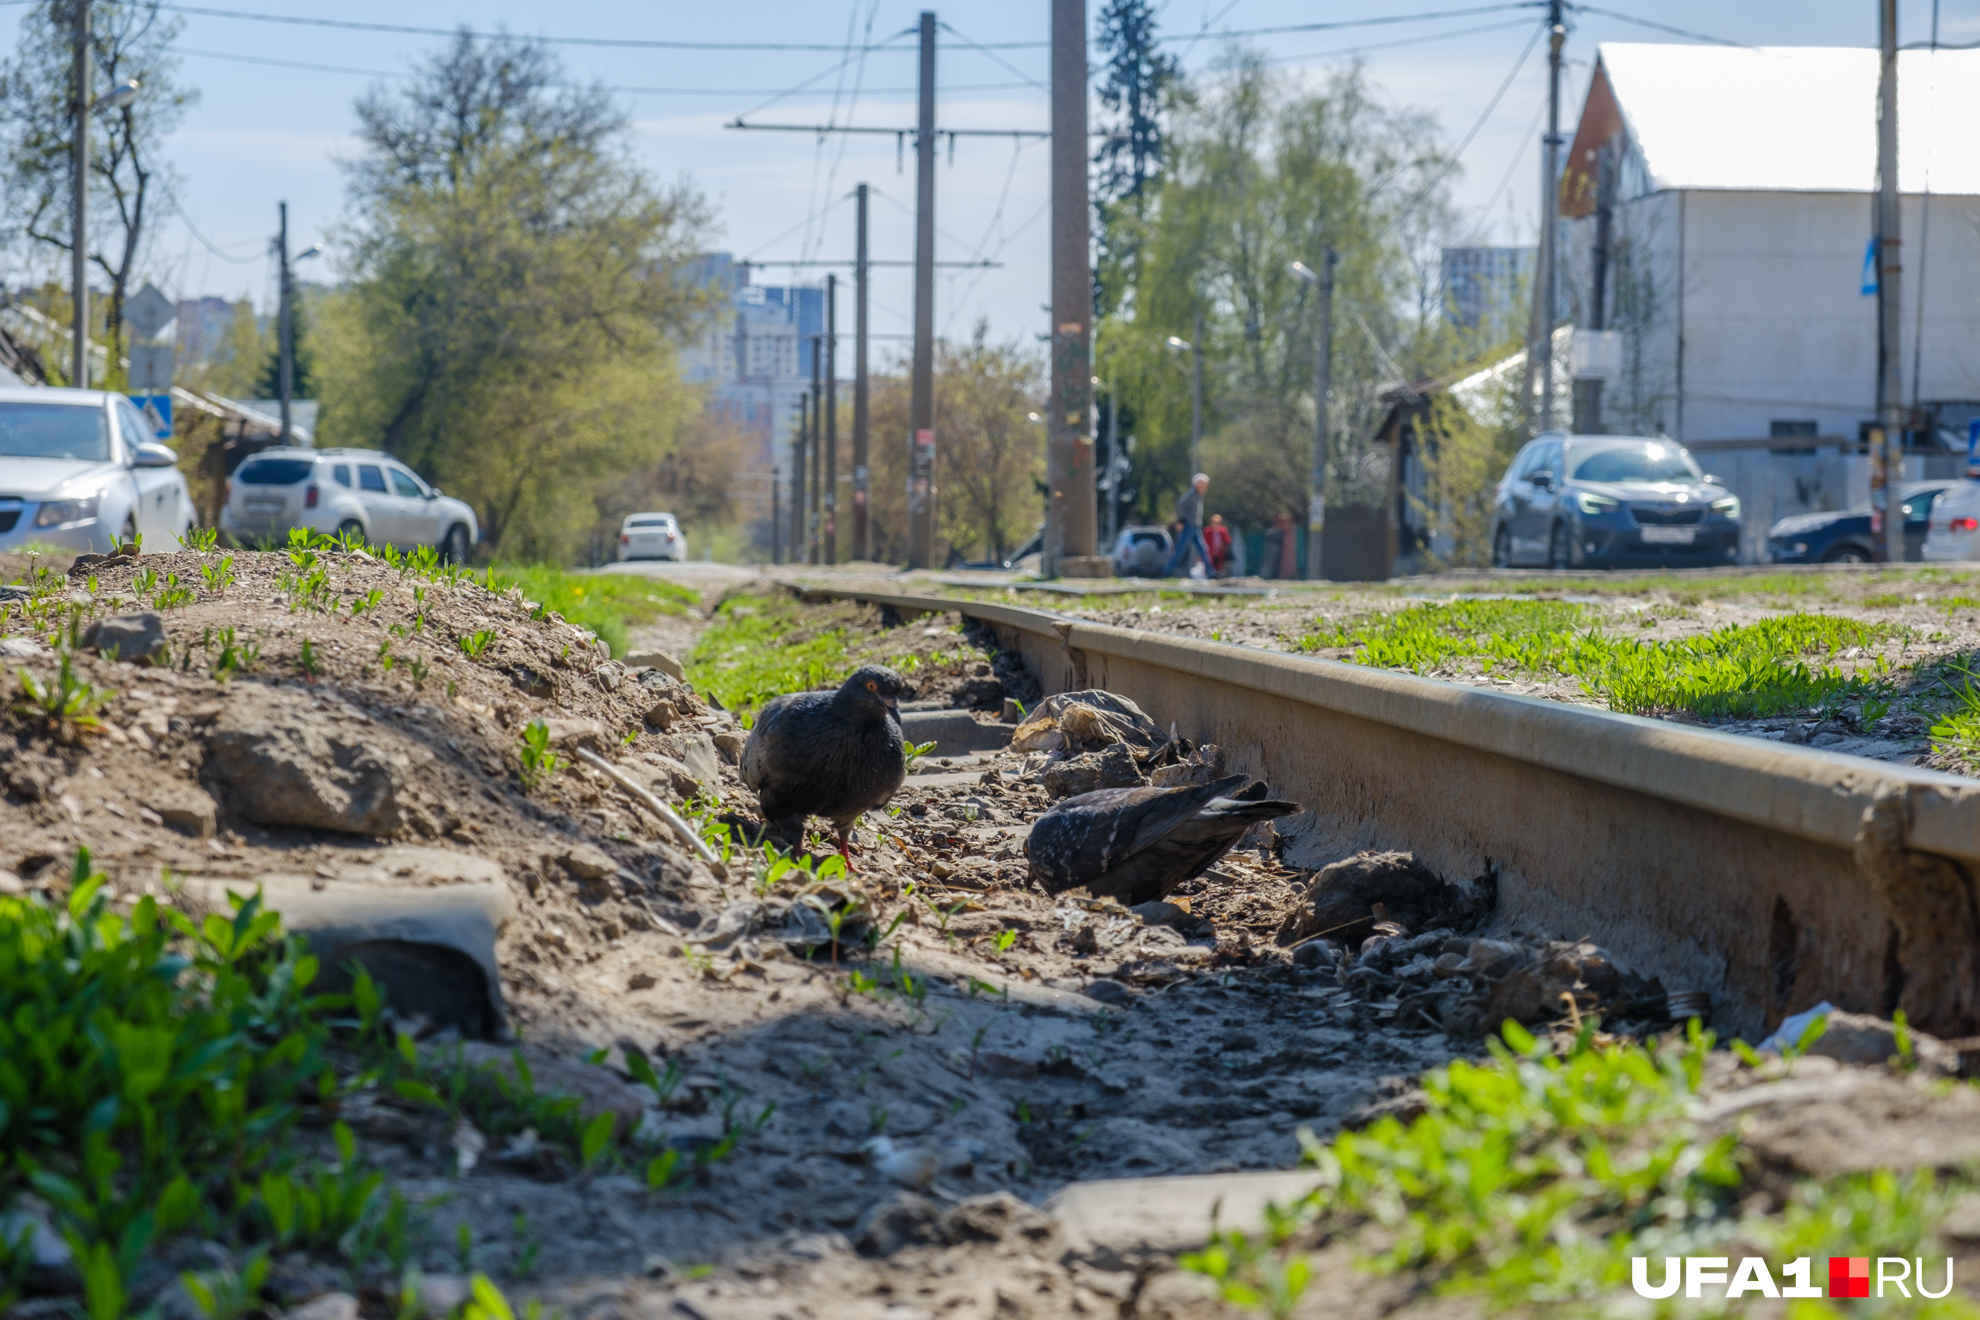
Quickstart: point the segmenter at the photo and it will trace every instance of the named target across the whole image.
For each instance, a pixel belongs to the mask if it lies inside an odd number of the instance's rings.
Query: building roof
[[[1591,202],[1593,151],[1621,127],[1654,190],[1866,192],[1876,187],[1878,51],[1870,48],[1798,47],[1735,47],[1641,43],[1604,43],[1563,180],[1563,198],[1571,213],[1585,213]],[[1903,192],[1980,194],[1980,71],[1980,50],[1905,50],[1899,53],[1899,184]]]

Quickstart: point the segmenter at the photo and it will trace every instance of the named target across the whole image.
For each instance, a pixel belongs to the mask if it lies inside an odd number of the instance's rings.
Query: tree
[[[102,328],[113,366],[122,348],[123,307],[134,275],[145,255],[151,211],[172,183],[162,144],[197,95],[175,83],[177,61],[169,51],[184,21],[162,15],[160,0],[95,0],[91,8],[92,100],[131,78],[141,84],[137,100],[121,110],[101,110],[91,117],[90,228],[87,257],[110,283]],[[72,251],[71,142],[74,103],[73,40],[76,0],[46,0],[23,19],[15,55],[0,71],[0,99],[8,118],[4,147],[9,167],[7,202],[22,234],[46,248],[65,253]]]
[[[599,485],[655,465],[671,452],[683,420],[697,405],[678,372],[676,344],[691,331],[704,299],[680,274],[705,225],[704,204],[686,184],[658,191],[628,157],[623,118],[600,88],[571,88],[554,60],[535,44],[462,33],[405,88],[369,92],[357,104],[364,155],[350,167],[349,283],[319,307],[317,345],[325,440],[381,445],[476,504],[488,537],[502,556],[568,556],[597,522]]]
[[[1164,147],[1160,117],[1167,88],[1180,74],[1179,62],[1156,49],[1155,14],[1146,0],[1109,0],[1101,15],[1097,44],[1107,60],[1098,93],[1102,107],[1119,115],[1094,159],[1102,167],[1096,193],[1103,204],[1129,197],[1139,198],[1160,167]]]
[[[1435,254],[1448,170],[1433,120],[1381,102],[1358,66],[1341,70],[1314,89],[1268,68],[1260,57],[1237,50],[1176,108],[1164,171],[1138,208],[1110,207],[1108,246],[1138,254],[1099,336],[1100,369],[1136,418],[1135,477],[1141,516],[1166,522],[1171,499],[1188,481],[1190,358],[1164,347],[1169,335],[1199,343],[1205,366],[1204,466],[1212,478],[1209,507],[1234,523],[1256,527],[1285,511],[1304,521],[1314,419],[1312,390],[1318,323],[1314,290],[1288,270],[1295,259],[1315,266],[1329,246],[1337,250],[1327,499],[1335,504],[1379,502],[1386,493],[1386,468],[1370,443],[1386,386],[1441,369],[1454,353],[1440,304],[1419,296]]]
[[[316,398],[316,379],[314,339],[311,329],[310,301],[300,286],[295,286],[291,312],[292,330],[292,398],[307,399]],[[254,387],[254,398],[266,400],[280,398],[280,346],[275,323],[271,320],[268,336],[269,346],[261,356],[261,370]]]
[[[969,344],[960,346],[938,341],[933,365],[937,444],[938,538],[969,558],[1002,558],[1029,539],[1043,520],[1043,500],[1038,488],[1044,473],[1042,428],[1029,417],[1043,399],[1042,363],[1015,343],[989,345],[986,324],[979,323]],[[906,498],[909,383],[899,376],[874,377],[870,407],[873,436],[887,438],[872,445],[870,527],[876,560],[900,562],[906,554]]]

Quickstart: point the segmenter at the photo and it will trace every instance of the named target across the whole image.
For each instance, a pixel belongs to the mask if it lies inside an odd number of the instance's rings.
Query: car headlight
[[[1577,505],[1583,514],[1596,515],[1612,511],[1618,507],[1618,500],[1587,492],[1577,492]]]
[[[1741,502],[1737,496],[1727,496],[1712,503],[1710,507],[1713,512],[1732,519],[1737,519],[1741,512]]]
[[[94,519],[98,514],[99,496],[91,496],[87,498],[46,502],[41,505],[34,521],[36,527],[47,527],[68,524]]]

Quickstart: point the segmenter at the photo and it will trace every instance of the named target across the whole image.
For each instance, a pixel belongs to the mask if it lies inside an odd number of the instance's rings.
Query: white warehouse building
[[[1878,52],[1860,48],[1747,48],[1627,43],[1603,45],[1561,179],[1563,219],[1560,277],[1575,326],[1608,330],[1608,351],[1574,355],[1611,375],[1598,386],[1576,381],[1573,422],[1613,433],[1665,433],[1680,440],[1743,498],[1748,516],[1742,559],[1764,560],[1766,527],[1786,514],[1861,505],[1869,498],[1861,432],[1875,419],[1878,343],[1874,266],[1868,262],[1877,182]],[[1980,410],[1980,51],[1913,50],[1899,56],[1899,100],[1904,403],[1917,406],[1907,438],[1906,477],[1952,475],[1962,465],[1967,421]]]

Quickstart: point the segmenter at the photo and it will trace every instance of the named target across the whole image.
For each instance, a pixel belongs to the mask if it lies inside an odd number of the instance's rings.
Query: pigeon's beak
[[[897,697],[885,696],[881,698],[884,706],[890,711],[898,715],[899,707]]]

